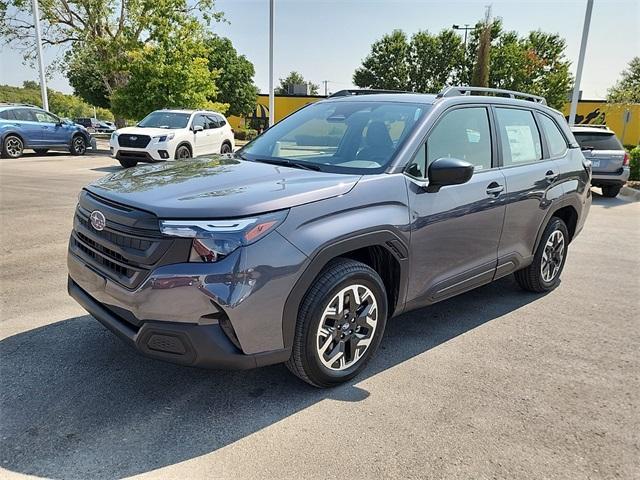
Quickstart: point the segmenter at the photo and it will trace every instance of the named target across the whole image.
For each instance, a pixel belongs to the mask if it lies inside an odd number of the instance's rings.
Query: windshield
[[[189,113],[170,112],[162,111],[156,111],[158,112],[153,112],[144,118],[137,126],[140,127],[147,127],[158,128],[175,129],[186,128],[190,117]]]
[[[314,166],[321,170],[348,173],[377,173],[382,171],[389,163],[400,145],[429,107],[428,105],[406,103],[350,101],[337,101],[335,102],[320,102],[306,107],[291,115],[274,126],[241,150],[241,156],[250,160],[281,160],[304,165]]]
[[[611,133],[584,133],[574,132],[574,136],[581,148],[585,149],[604,150],[623,150],[623,147],[615,135]]]

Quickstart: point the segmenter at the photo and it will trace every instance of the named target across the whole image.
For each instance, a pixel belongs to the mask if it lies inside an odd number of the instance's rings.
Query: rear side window
[[[541,126],[545,134],[549,149],[550,156],[555,157],[563,155],[567,149],[567,144],[563,135],[560,131],[556,123],[552,119],[545,115],[540,115],[539,117]]]
[[[532,112],[527,110],[500,108],[496,108],[496,112],[502,147],[504,166],[523,164],[537,161],[542,159],[542,151],[540,135],[535,122]]]
[[[5,110],[0,112],[0,119],[9,120],[15,120],[15,116],[14,115],[13,110]]]
[[[574,132],[574,136],[582,149],[605,150],[623,150],[623,147],[620,142],[614,134],[609,132],[597,133],[586,133]]]

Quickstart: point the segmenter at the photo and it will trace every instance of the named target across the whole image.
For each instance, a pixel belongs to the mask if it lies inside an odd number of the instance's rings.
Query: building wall
[[[640,144],[640,104],[623,105],[619,104],[609,104],[603,101],[595,100],[584,100],[579,102],[577,109],[576,124],[606,124],[614,131],[624,144]],[[275,96],[275,118],[276,122],[306,105],[321,100],[324,96]],[[255,116],[259,118],[263,118],[266,126],[268,119],[268,95],[260,94],[257,100],[258,106]],[[245,119],[239,117],[231,116],[229,122],[233,128],[245,127]],[[631,111],[631,119],[624,130],[624,115],[626,110]],[[568,117],[570,105],[567,103],[561,111]]]

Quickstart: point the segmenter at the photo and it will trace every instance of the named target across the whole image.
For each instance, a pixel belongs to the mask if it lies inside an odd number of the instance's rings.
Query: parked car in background
[[[591,161],[592,167],[592,185],[601,188],[604,197],[616,197],[629,178],[630,174],[630,169],[629,165],[630,157],[613,131],[605,125],[577,125],[571,128],[575,138],[579,144],[586,159]]]
[[[233,132],[226,119],[222,114],[211,111],[181,110],[159,110],[151,113],[134,127],[121,128],[112,134],[110,142],[111,155],[118,160],[122,166],[126,168],[135,166],[139,162],[149,162],[189,158],[202,155],[216,153],[232,153],[235,144]]]
[[[116,129],[115,125],[114,125],[110,122],[103,121],[99,121],[97,126],[96,128],[96,132],[101,133],[113,133]]]
[[[25,149],[33,149],[36,153],[43,154],[50,150],[67,150],[73,155],[83,155],[88,148],[96,148],[95,140],[84,127],[64,120],[51,113],[30,105],[18,104],[0,104],[0,144],[2,148],[1,153],[3,158],[17,158],[21,156]]]
[[[84,127],[90,132],[97,132],[100,126],[100,122],[96,118],[84,117],[74,118],[75,123]]]
[[[285,118],[234,154],[140,167],[135,171],[116,172],[84,188],[79,197],[68,251],[68,292],[93,316],[130,345],[150,357],[193,366],[220,368],[252,368],[284,361],[294,374],[314,386],[327,387],[347,381],[362,371],[380,344],[387,318],[449,298],[513,273],[522,289],[542,293],[558,287],[569,245],[582,229],[591,204],[590,170],[561,113],[546,106],[544,99],[529,94],[471,87],[449,87],[437,95],[358,92],[313,103]],[[186,130],[195,142],[205,130],[193,129],[214,118],[210,112],[165,111],[152,113],[132,135],[147,132],[143,143],[159,144],[172,128]]]

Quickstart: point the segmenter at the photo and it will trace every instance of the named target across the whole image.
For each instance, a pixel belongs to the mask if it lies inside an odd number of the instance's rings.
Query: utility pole
[[[32,0],[32,10],[34,21],[35,33],[35,37],[39,67],[40,83],[42,102],[42,106],[44,110],[48,111],[49,109],[47,91],[43,55],[42,51],[41,32],[39,13],[38,0]]]
[[[275,117],[274,112],[275,105],[274,86],[273,52],[273,46],[274,42],[273,38],[274,32],[274,0],[270,0],[269,3],[269,127],[273,126]]]
[[[323,80],[322,82],[324,85],[324,94],[326,98],[328,95],[328,85],[329,81],[327,80]]]
[[[577,105],[579,97],[581,79],[583,68],[587,42],[591,19],[593,4],[593,0],[587,0],[587,5],[585,13],[582,36],[577,67],[576,76],[570,109],[569,121],[569,125],[572,126],[575,124],[575,118],[577,110]]]

